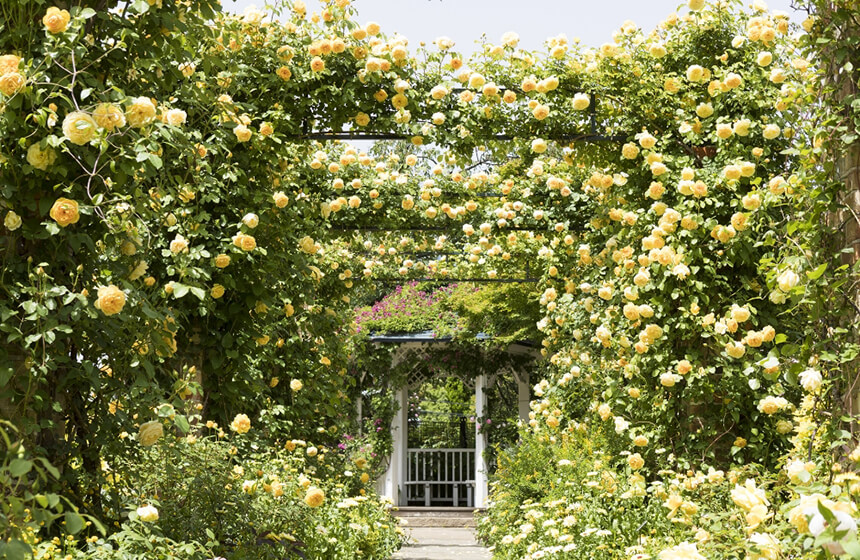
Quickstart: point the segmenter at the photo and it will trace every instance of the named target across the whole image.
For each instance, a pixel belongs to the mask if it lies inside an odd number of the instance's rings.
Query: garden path
[[[408,530],[411,536],[411,544],[407,545],[392,558],[396,560],[449,560],[453,559],[474,560],[491,560],[491,553],[476,541],[473,529],[465,528],[444,528],[440,527],[424,528],[415,527]]]

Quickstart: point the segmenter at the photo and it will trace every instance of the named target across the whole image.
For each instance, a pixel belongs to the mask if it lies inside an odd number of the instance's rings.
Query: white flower
[[[148,522],[154,522],[159,519],[159,515],[158,511],[155,507],[150,505],[148,505],[137,508],[136,512],[141,521]]]
[[[253,213],[247,213],[242,219],[243,224],[252,229],[257,227],[258,223],[259,223],[259,219],[257,215]]]
[[[822,381],[822,376],[819,371],[809,368],[800,373],[799,378],[801,386],[808,392],[815,392],[820,388]]]
[[[798,284],[799,280],[799,277],[792,269],[788,269],[781,273],[777,279],[777,284],[780,290],[784,292],[788,292]]]

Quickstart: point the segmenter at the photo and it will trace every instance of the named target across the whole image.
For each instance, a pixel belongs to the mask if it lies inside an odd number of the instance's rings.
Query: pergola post
[[[475,507],[486,507],[488,492],[488,481],[487,479],[488,471],[484,456],[484,453],[487,446],[486,435],[481,430],[486,407],[486,397],[485,393],[486,383],[486,376],[482,374],[475,379],[475,412],[476,416],[475,431],[475,486],[474,503]]]
[[[529,373],[525,371],[515,372],[515,379],[517,383],[518,393],[518,416],[521,421],[525,423],[529,422],[530,401]]]
[[[405,505],[406,495],[405,482],[407,462],[407,424],[408,402],[408,388],[402,387],[396,393],[396,399],[399,408],[395,414],[391,424],[391,431],[393,447],[388,468],[385,475],[383,495],[391,499],[394,505]]]

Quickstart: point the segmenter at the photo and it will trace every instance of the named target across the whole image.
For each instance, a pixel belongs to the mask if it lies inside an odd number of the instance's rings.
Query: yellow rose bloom
[[[290,383],[290,387],[292,391],[296,392],[300,391],[303,387],[303,384],[301,380],[297,379],[293,379]]]
[[[3,93],[6,97],[11,97],[23,88],[26,82],[24,76],[17,72],[11,72],[0,75],[0,93]]]
[[[233,130],[236,137],[239,142],[248,142],[251,138],[252,132],[247,126],[243,124],[238,124]]]
[[[160,421],[150,421],[140,425],[138,439],[141,445],[145,447],[152,446],[156,441],[162,437],[163,433],[163,427]]]
[[[113,104],[107,103],[102,103],[97,107],[93,113],[93,118],[98,125],[108,131],[112,131],[127,124],[125,116],[119,107]]]
[[[532,112],[533,116],[538,120],[544,120],[549,116],[550,110],[549,106],[541,104],[537,104],[534,108]]]
[[[588,95],[581,93],[576,93],[573,98],[573,106],[574,110],[583,110],[587,109],[590,105],[590,99]]]
[[[46,29],[50,33],[55,34],[63,32],[67,29],[71,18],[69,12],[66,10],[55,7],[49,7],[43,17],[42,21]]]
[[[26,158],[28,163],[33,167],[44,171],[53,164],[56,158],[56,153],[52,148],[47,147],[43,150],[38,143],[36,143],[31,145],[28,149]]]
[[[22,221],[21,217],[13,211],[9,210],[4,219],[4,225],[9,231],[13,231],[21,227]]]
[[[233,244],[238,247],[244,251],[248,252],[253,251],[256,247],[256,241],[254,237],[243,233],[240,233],[233,237]]]
[[[311,486],[313,487],[308,488],[307,492],[305,496],[304,501],[307,505],[313,508],[319,507],[324,503],[325,499],[325,493],[320,488]]]
[[[77,145],[82,145],[86,144],[96,137],[97,131],[97,125],[93,118],[85,113],[76,111],[68,114],[64,120],[62,127],[64,136]]]
[[[317,56],[312,59],[310,66],[312,71],[316,73],[323,71],[325,68],[325,62],[319,57]]]
[[[219,284],[214,284],[210,290],[210,294],[213,299],[219,299],[225,294],[225,289],[223,285]]]
[[[64,227],[78,222],[80,217],[78,203],[73,200],[61,197],[55,201],[49,213],[50,217],[55,220],[60,227]]]
[[[94,306],[108,316],[119,313],[123,308],[126,302],[126,293],[113,284],[111,285],[99,287],[97,294],[97,299]]]
[[[250,430],[251,426],[250,420],[248,416],[244,414],[237,414],[234,418],[230,425],[231,429],[239,434],[243,434],[248,432]]]
[[[287,206],[289,202],[289,198],[282,190],[273,194],[273,200],[275,204],[278,208],[283,208]]]
[[[149,98],[143,97],[139,97],[132,100],[132,103],[126,111],[126,118],[129,125],[136,128],[141,128],[151,123],[156,118],[156,108],[154,104]]]
[[[222,253],[215,257],[215,266],[219,268],[225,268],[229,265],[231,261],[231,257],[227,255]]]
[[[20,64],[21,58],[15,55],[8,54],[0,56],[0,75],[1,75],[13,72],[17,72]]]

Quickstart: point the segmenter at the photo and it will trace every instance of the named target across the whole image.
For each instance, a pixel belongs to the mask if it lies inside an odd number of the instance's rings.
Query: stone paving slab
[[[473,530],[465,528],[417,527],[407,530],[411,538],[411,543],[404,546],[392,559],[397,560],[449,560],[453,559],[474,560],[491,560],[491,553],[477,542]]]

